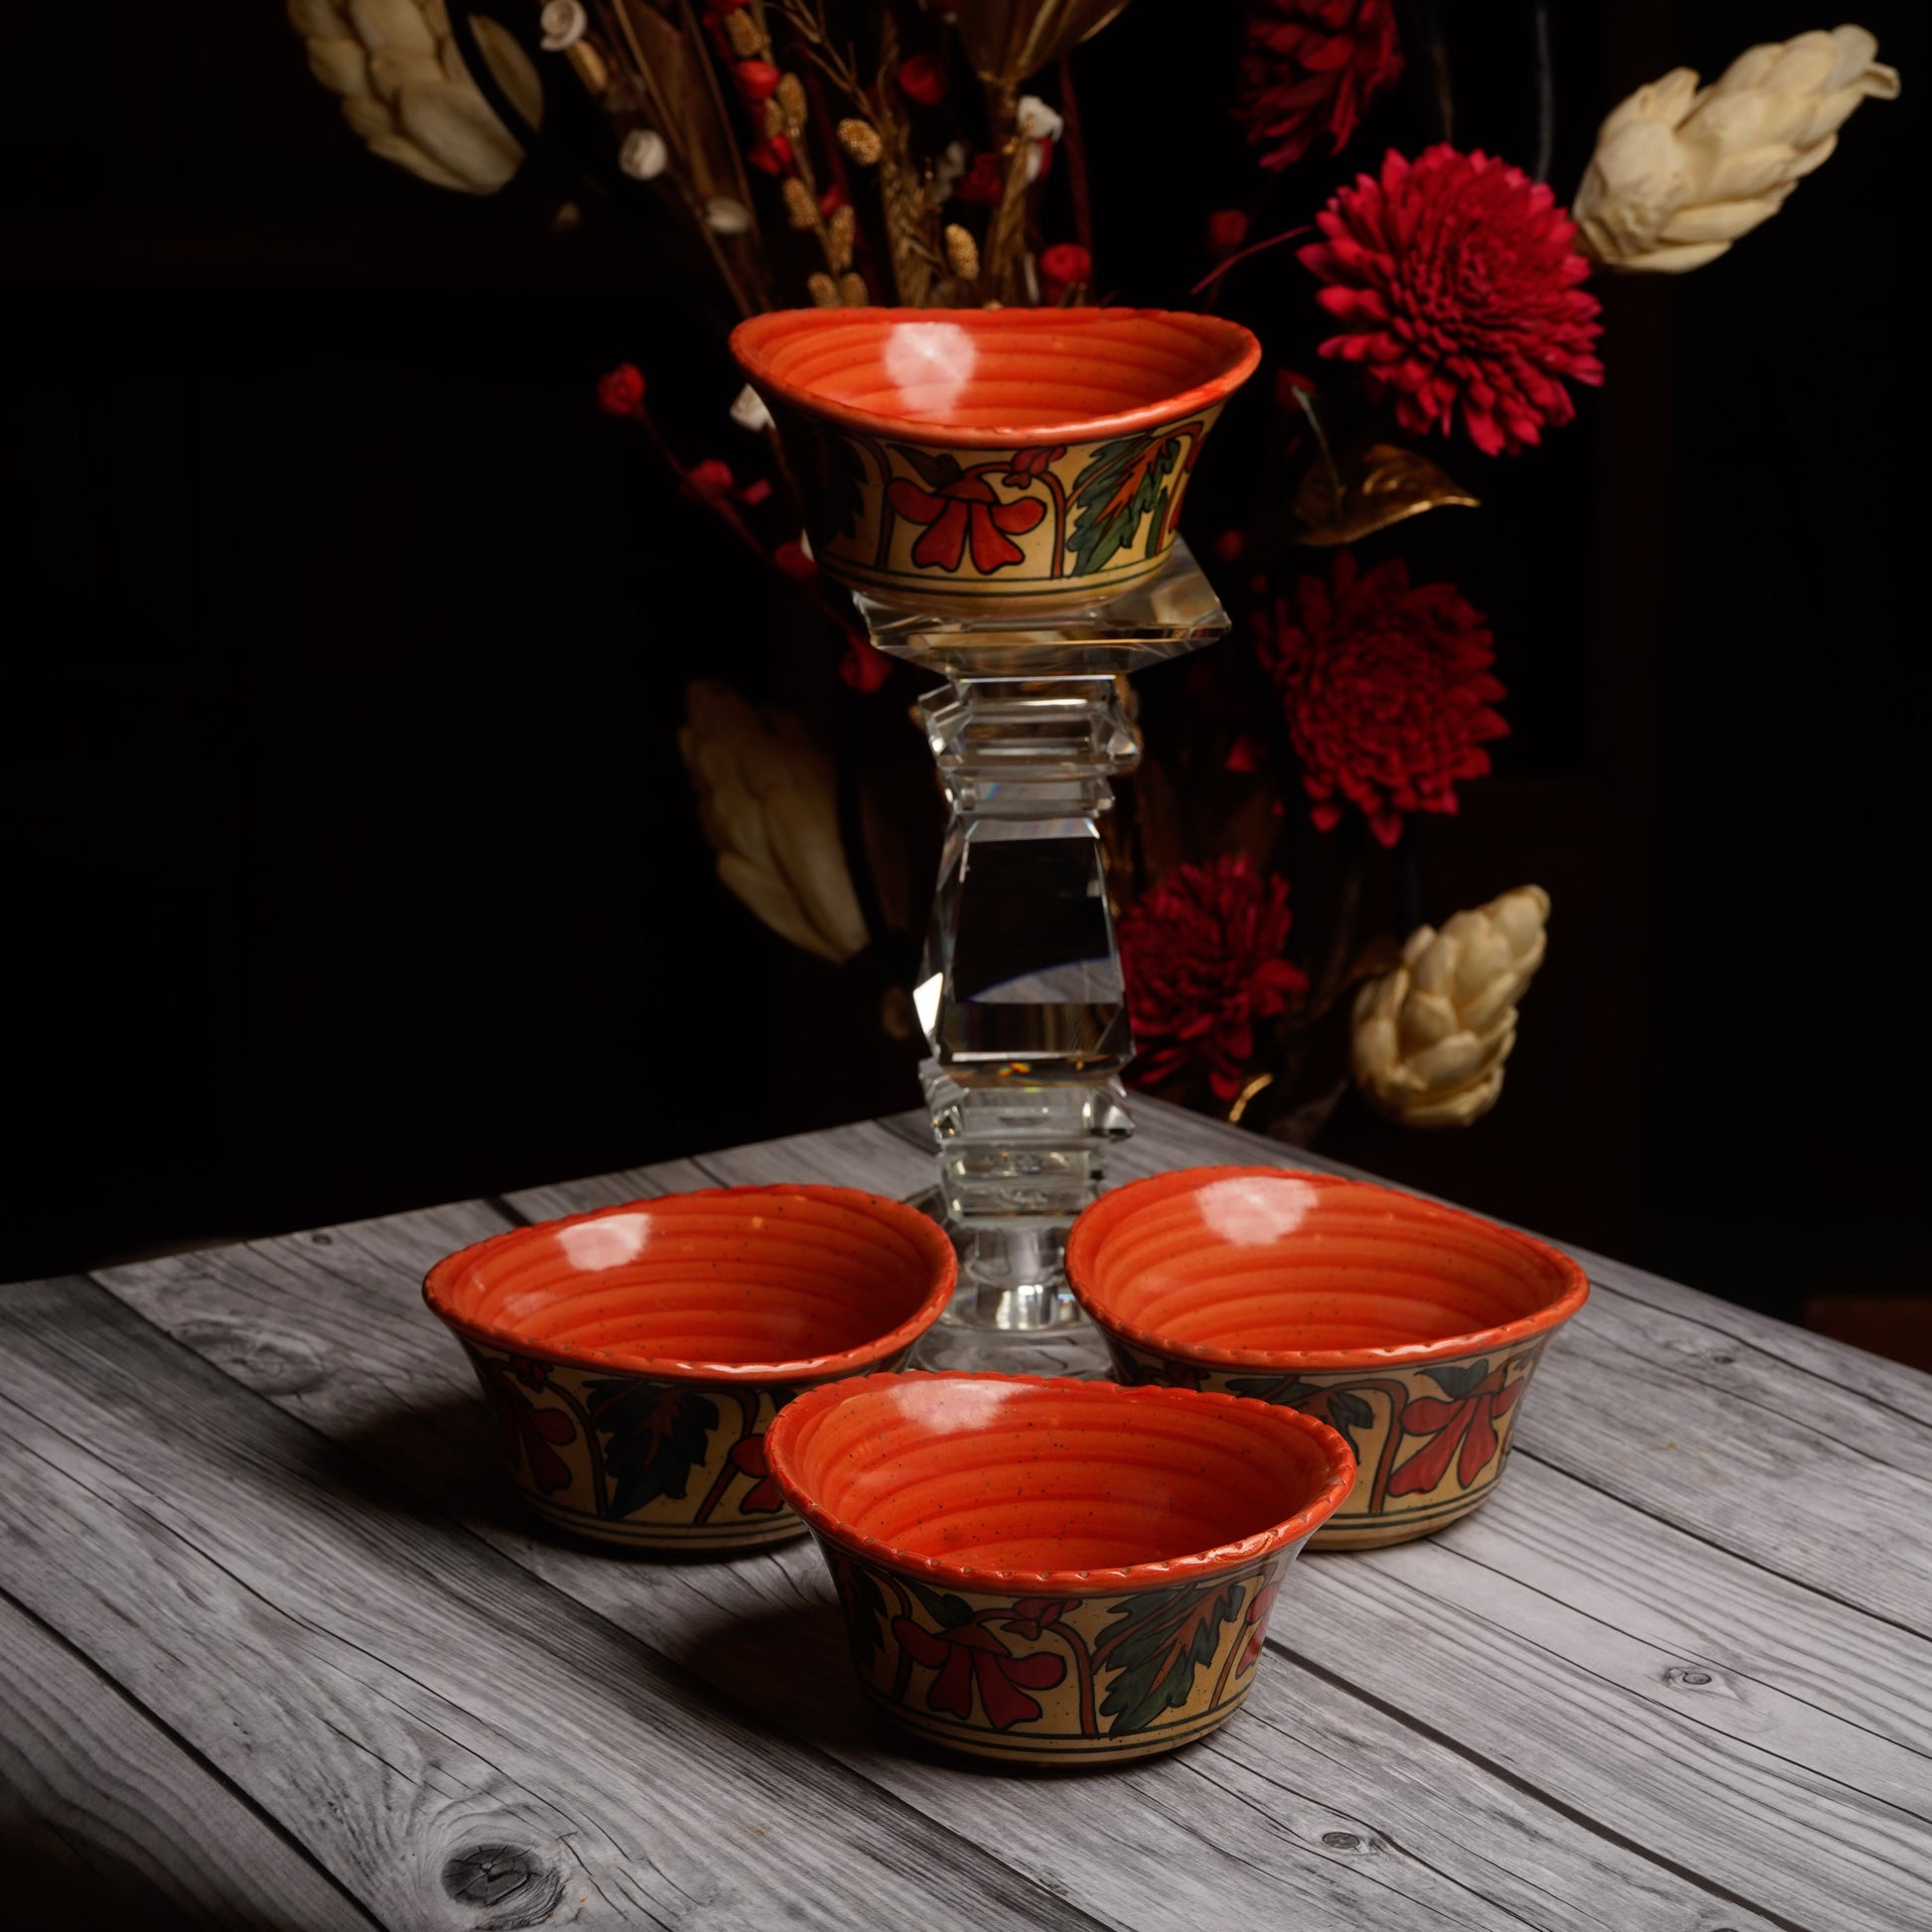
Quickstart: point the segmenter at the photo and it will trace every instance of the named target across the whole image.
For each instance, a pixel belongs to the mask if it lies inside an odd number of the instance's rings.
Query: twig
[[[1297,239],[1315,231],[1312,224],[1305,224],[1283,231],[1262,241],[1243,248],[1216,265],[1189,290],[1189,296],[1198,296],[1220,281],[1231,269],[1246,259],[1293,239]]]
[[[1094,233],[1090,190],[1081,120],[1072,76],[1070,57],[1062,56],[1057,67],[1059,106],[1064,125],[1061,147],[1066,170],[1076,243],[1085,251],[1090,263],[1094,260]]]

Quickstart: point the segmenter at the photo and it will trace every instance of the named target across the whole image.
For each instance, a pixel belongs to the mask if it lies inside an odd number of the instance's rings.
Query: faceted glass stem
[[[1111,780],[1136,766],[1141,747],[1129,713],[1125,671],[1198,646],[1225,631],[1226,618],[1182,545],[1166,569],[1148,588],[1065,621],[927,618],[859,600],[879,646],[949,674],[918,708],[952,812],[915,1003],[931,1050],[921,1073],[938,1141],[938,1199],[961,1256],[960,1287],[946,1320],[958,1326],[1017,1334],[1053,1332],[1084,1320],[1064,1279],[1063,1250],[1069,1223],[1102,1189],[1107,1148],[1133,1132],[1119,1076],[1134,1051],[1099,824],[1112,802]]]

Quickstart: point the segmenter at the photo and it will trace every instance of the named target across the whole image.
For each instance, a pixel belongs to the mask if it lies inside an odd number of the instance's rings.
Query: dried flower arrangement
[[[1857,26],[1747,50],[1711,85],[1682,69],[1639,90],[1609,114],[1571,207],[1547,186],[1548,137],[1531,171],[1449,141],[1444,48],[1405,48],[1394,0],[1250,0],[1227,81],[1230,107],[1270,191],[1301,164],[1339,153],[1375,123],[1409,60],[1433,74],[1441,137],[1406,155],[1390,147],[1303,221],[1261,235],[1238,209],[1200,211],[1204,277],[1175,305],[1224,299],[1236,264],[1291,241],[1309,297],[1307,336],[1322,379],[1283,364],[1257,406],[1274,410],[1266,489],[1205,548],[1242,632],[1192,663],[1110,831],[1140,1083],[1306,1142],[1335,1098],[1318,1044],[1375,1108],[1414,1127],[1468,1124],[1496,1103],[1523,994],[1544,955],[1548,896],[1525,886],[1431,928],[1413,887],[1393,896],[1406,931],[1358,934],[1369,868],[1399,864],[1421,815],[1450,813],[1508,731],[1488,621],[1454,583],[1417,582],[1399,554],[1365,564],[1351,548],[1421,513],[1476,500],[1443,469],[1459,447],[1514,460],[1574,419],[1577,388],[1601,384],[1598,271],[1680,273],[1712,261],[1779,208],[1863,99],[1894,97],[1898,78]],[[770,307],[1075,305],[1105,301],[1073,57],[1126,0],[961,0],[839,7],[807,0],[498,0],[498,18],[434,0],[288,0],[315,73],[373,152],[439,187],[485,195],[540,165],[580,200],[631,215],[722,334],[732,321]],[[911,1038],[910,979],[926,890],[873,771],[853,776],[801,721],[697,682],[681,741],[723,883],[791,943],[878,979],[887,1031]],[[654,448],[686,495],[797,594],[799,648],[888,725],[905,716],[905,673],[870,647],[841,593],[817,575],[768,415],[748,388],[729,411],[756,460],[683,459],[652,415],[647,373],[626,363],[603,378],[596,401]],[[1318,918],[1292,914],[1288,855],[1314,838],[1344,852]],[[932,542],[1001,541],[962,505],[934,502]]]

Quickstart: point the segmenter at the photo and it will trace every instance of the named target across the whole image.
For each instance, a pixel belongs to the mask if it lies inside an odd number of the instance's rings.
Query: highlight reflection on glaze
[[[1266,1247],[1297,1232],[1317,1205],[1317,1190],[1309,1181],[1292,1175],[1276,1176],[1241,1175],[1215,1182],[1201,1189],[1195,1198],[1203,1223],[1218,1238],[1241,1247]]]
[[[889,333],[883,356],[884,371],[899,392],[899,406],[909,414],[943,421],[950,413],[969,384],[978,356],[973,339],[960,324],[949,322],[920,322],[900,324]]]

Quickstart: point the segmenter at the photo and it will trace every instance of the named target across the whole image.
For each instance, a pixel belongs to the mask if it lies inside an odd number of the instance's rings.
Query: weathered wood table
[[[1594,1297],[1546,1357],[1499,1494],[1438,1538],[1380,1552],[1304,1558],[1290,1574],[1248,1706],[1221,1732],[1177,1755],[1089,1775],[1022,1774],[928,1755],[870,1714],[851,1683],[830,1590],[808,1541],[726,1562],[601,1555],[537,1532],[489,1471],[491,1446],[467,1363],[418,1299],[429,1262],[507,1223],[694,1184],[811,1177],[906,1194],[930,1177],[923,1126],[908,1117],[485,1200],[0,1291],[0,1921],[9,1926],[527,1927],[986,1927],[1650,1928],[1902,1932],[1932,1926],[1932,1378],[1590,1256]],[[1290,1163],[1274,1144],[1144,1101],[1121,1174],[1228,1158]]]

